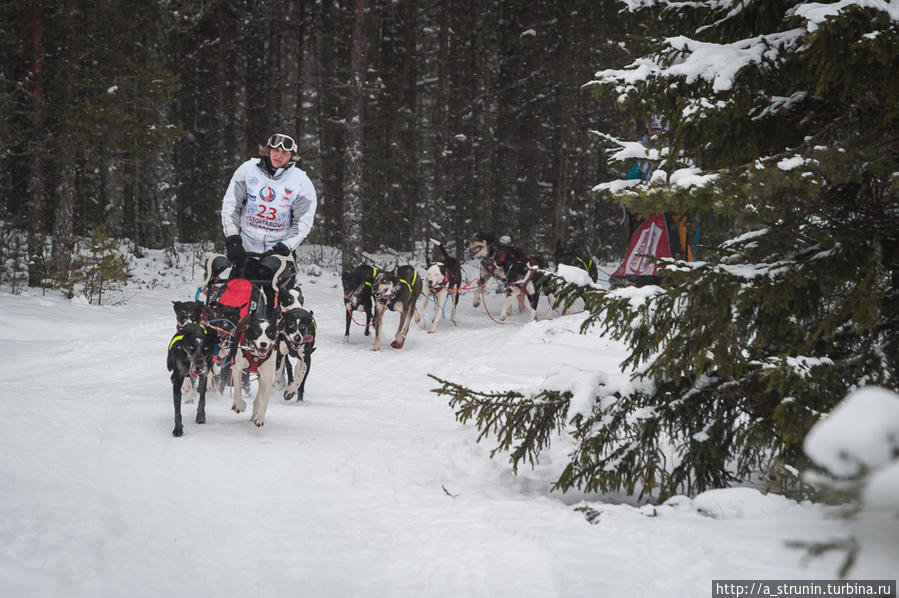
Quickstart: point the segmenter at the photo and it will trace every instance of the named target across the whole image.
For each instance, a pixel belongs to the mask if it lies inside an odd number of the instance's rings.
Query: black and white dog
[[[346,315],[346,325],[344,343],[349,343],[349,334],[353,311],[363,311],[366,317],[364,335],[369,336],[373,313],[372,284],[379,271],[374,265],[363,264],[350,271],[342,271],[342,282]]]
[[[528,258],[524,251],[513,245],[506,243],[498,243],[493,233],[479,232],[473,235],[469,241],[468,255],[469,259],[480,258],[479,286],[474,297],[473,306],[478,307],[481,301],[485,285],[491,277],[495,277],[504,285],[506,280],[506,272],[512,262],[517,261],[527,262]]]
[[[529,320],[535,320],[537,313],[536,309],[539,301],[540,287],[538,280],[539,275],[530,262],[515,260],[517,261],[506,262],[501,274],[506,284],[506,298],[503,304],[499,318],[500,322],[505,320],[516,300],[529,312]]]
[[[186,380],[196,378],[199,391],[199,398],[196,415],[196,423],[201,424],[205,423],[205,401],[207,376],[211,368],[214,349],[217,342],[217,336],[198,324],[188,323],[179,329],[169,344],[167,359],[167,368],[171,373],[174,408],[174,423],[173,436],[180,437],[183,433],[181,409],[182,388]]]
[[[315,349],[316,323],[312,312],[300,307],[296,307],[282,313],[278,326],[278,350],[276,380],[281,380],[282,374],[286,367],[288,382],[284,395],[284,400],[291,400],[295,395],[298,401],[303,401],[305,384],[311,367],[311,355]],[[292,372],[288,360],[288,356],[296,359],[295,368]]]
[[[281,313],[295,309],[304,307],[304,298],[301,289],[298,287],[292,287],[290,288],[280,288],[278,292],[278,305]]]
[[[243,386],[240,382],[245,369],[258,375],[258,387],[251,419],[257,427],[264,425],[264,419],[274,379],[277,359],[273,358],[276,352],[277,328],[265,315],[258,312],[249,312],[238,325],[231,350],[231,354],[234,396],[232,410],[239,414],[246,409],[246,404],[242,397]]]
[[[456,326],[456,314],[459,297],[459,293],[462,282],[461,264],[459,260],[449,255],[444,246],[437,240],[431,239],[432,243],[438,247],[442,255],[443,261],[429,263],[426,271],[427,293],[429,300],[435,303],[435,312],[428,333],[436,332],[441,316],[445,315],[445,306],[451,294],[452,296],[451,322]],[[422,310],[422,328],[425,329],[424,318],[427,305]]]
[[[422,280],[413,266],[409,265],[395,267],[392,271],[382,271],[378,273],[373,284],[373,296],[375,300],[375,318],[374,322],[375,338],[372,351],[380,351],[380,336],[384,313],[388,310],[400,312],[400,322],[393,342],[390,346],[397,349],[403,348],[413,316],[416,322],[421,322],[421,316],[416,305],[422,289]]]

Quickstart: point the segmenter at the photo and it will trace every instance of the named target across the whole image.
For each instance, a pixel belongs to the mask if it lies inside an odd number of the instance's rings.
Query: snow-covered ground
[[[429,373],[478,388],[537,388],[546,377],[625,377],[617,370],[624,349],[611,340],[577,333],[582,314],[530,322],[516,311],[507,325],[494,324],[468,293],[461,298],[458,327],[444,319],[435,335],[413,328],[402,351],[388,347],[399,317],[388,313],[381,352],[370,352],[371,340],[354,324],[350,344],[343,344],[344,318],[339,276],[328,267],[305,268],[302,280],[307,305],[318,319],[318,338],[304,403],[286,402],[274,393],[262,429],[230,410],[229,396],[209,395],[206,425],[194,424],[194,404],[184,407],[185,436],[174,439],[171,388],[164,357],[175,326],[170,300],[192,300],[201,272],[187,269],[161,276],[155,288],[126,287],[124,304],[97,306],[53,296],[0,294],[0,398],[0,595],[17,597],[176,596],[516,596],[707,596],[713,579],[835,578],[837,557],[809,560],[785,542],[830,539],[845,536],[845,523],[828,515],[828,509],[746,489],[720,490],[654,507],[619,497],[550,492],[549,487],[564,466],[565,442],[556,442],[535,469],[523,469],[514,477],[504,458],[489,459],[491,444],[477,444],[477,429],[458,423],[445,400],[431,392]],[[163,266],[159,253],[135,266],[142,279]],[[602,513],[593,524],[574,508],[585,505]],[[490,295],[487,302],[494,316],[499,312],[500,296]]]

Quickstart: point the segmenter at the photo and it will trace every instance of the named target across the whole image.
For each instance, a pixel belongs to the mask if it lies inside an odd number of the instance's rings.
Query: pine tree
[[[853,389],[872,384],[896,389],[899,370],[899,206],[896,187],[899,177],[899,82],[890,75],[899,65],[899,11],[884,2],[821,4],[772,2],[678,3],[646,1],[628,3],[647,30],[648,54],[624,69],[599,71],[595,84],[599,94],[613,94],[636,120],[661,115],[668,123],[652,150],[607,135],[623,168],[635,157],[653,160],[654,171],[647,181],[621,181],[599,186],[637,212],[675,211],[700,224],[713,242],[700,263],[670,262],[663,271],[663,286],[634,308],[628,290],[607,293],[577,288],[555,279],[555,290],[567,303],[581,297],[592,315],[584,326],[626,341],[631,352],[625,363],[643,383],[626,395],[599,389],[592,413],[571,415],[558,408],[509,409],[507,395],[486,401],[445,382],[439,392],[452,394],[460,409],[475,409],[481,421],[501,422],[524,447],[544,426],[566,427],[577,444],[556,488],[653,493],[662,498],[676,492],[695,492],[764,475],[783,491],[799,488],[794,472],[807,464],[800,445],[808,429]],[[670,28],[655,38],[653,28]]]
[[[84,250],[75,258],[72,268],[72,277],[68,283],[70,296],[74,291],[75,284],[82,284],[84,297],[91,303],[101,304],[104,292],[108,293],[119,288],[127,279],[127,265],[119,253],[119,242],[109,237],[105,225],[101,225],[96,228],[89,239],[84,242]]]

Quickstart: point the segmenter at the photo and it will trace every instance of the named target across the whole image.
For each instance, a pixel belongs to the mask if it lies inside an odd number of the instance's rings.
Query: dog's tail
[[[451,259],[446,249],[441,242],[435,239],[431,238],[430,240],[434,245],[438,247],[443,257],[444,264]]]

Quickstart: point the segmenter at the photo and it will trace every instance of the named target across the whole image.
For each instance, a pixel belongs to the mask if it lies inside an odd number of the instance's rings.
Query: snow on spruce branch
[[[637,85],[646,82],[651,78],[683,78],[688,85],[700,80],[711,83],[714,92],[731,91],[737,73],[748,65],[768,63],[776,65],[783,53],[792,50],[806,33],[804,27],[786,31],[752,37],[728,44],[721,44],[697,41],[684,36],[669,37],[664,40],[665,49],[650,57],[639,58],[623,69],[604,69],[595,74],[596,79],[586,85],[612,85],[619,94],[619,100],[623,100],[626,95],[637,90]]]
[[[880,0],[844,0],[834,3],[806,3],[800,4],[790,10],[787,14],[788,16],[795,15],[799,16],[806,20],[806,30],[811,33],[817,30],[821,23],[832,17],[837,16],[848,8],[855,7],[884,12],[894,21],[899,21],[899,3]]]

